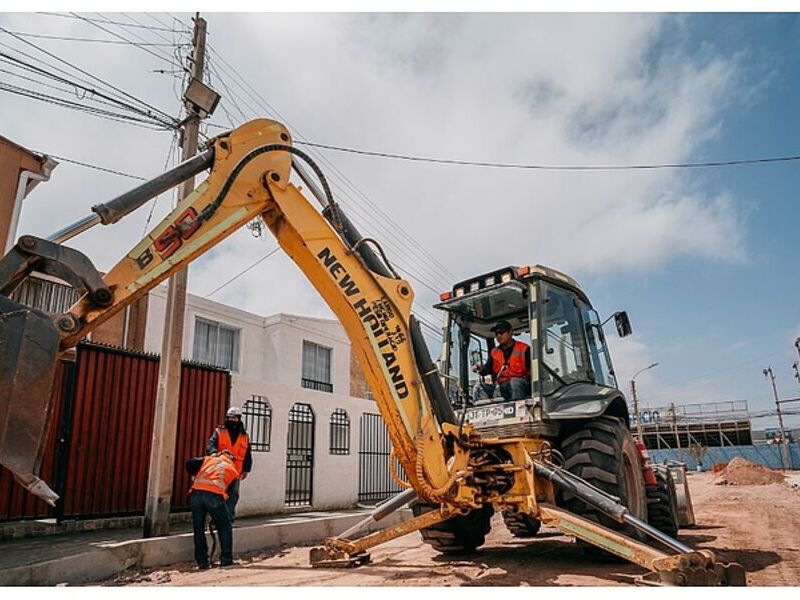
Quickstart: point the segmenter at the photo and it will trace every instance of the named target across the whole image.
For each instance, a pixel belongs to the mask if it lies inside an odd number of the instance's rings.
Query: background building
[[[231,404],[243,407],[245,423],[253,441],[253,472],[242,485],[238,514],[286,511],[296,507],[326,509],[352,506],[361,501],[371,502],[384,498],[400,489],[391,479],[388,469],[389,442],[375,403],[371,399],[361,370],[351,353],[350,342],[338,321],[285,314],[261,316],[189,294],[187,301],[183,344],[184,358],[231,370]],[[144,351],[160,353],[166,302],[166,288],[162,286],[151,291],[148,298]]]

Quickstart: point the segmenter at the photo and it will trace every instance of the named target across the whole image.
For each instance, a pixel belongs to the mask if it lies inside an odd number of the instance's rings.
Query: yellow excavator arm
[[[290,180],[294,158],[308,158],[292,146],[290,133],[278,122],[258,118],[214,139],[206,155],[211,167],[209,176],[99,281],[90,273],[84,277],[87,291],[66,314],[53,316],[60,351],[73,347],[95,327],[206,252],[252,219],[261,216],[285,252],[294,260],[342,323],[365,373],[385,421],[396,454],[412,486],[432,499],[452,482],[446,466],[445,446],[414,353],[428,355],[412,315],[413,290],[408,282],[395,275],[387,261],[375,254],[376,243],[360,238],[352,224],[334,202],[323,176],[312,163],[326,191],[321,214]],[[20,412],[16,407],[30,400],[30,389],[19,389],[4,400],[6,420],[4,433],[15,427],[14,418],[39,424],[39,441],[29,438],[22,444],[8,435],[0,436],[3,449],[0,462],[21,475],[34,470],[44,436],[47,395],[39,388],[38,416],[30,409]],[[142,197],[122,199],[92,208],[100,222],[114,223],[143,202]],[[51,370],[52,353],[24,355],[24,347],[16,365],[26,364],[37,379],[46,379]],[[37,257],[36,249],[48,250],[48,242],[25,236],[17,246]],[[17,263],[12,281],[18,282],[23,274]],[[436,385],[439,379],[429,372],[428,385]],[[39,341],[52,344],[53,336],[39,336]],[[31,259],[25,264],[34,269],[38,261]]]

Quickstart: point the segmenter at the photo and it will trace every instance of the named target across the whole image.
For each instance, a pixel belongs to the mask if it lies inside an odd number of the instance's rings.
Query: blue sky
[[[210,81],[224,96],[212,122],[226,128],[260,115],[286,123],[296,139],[374,151],[451,159],[546,165],[612,165],[697,162],[800,154],[797,138],[800,98],[800,18],[791,14],[209,14]],[[659,365],[636,378],[643,405],[746,400],[753,411],[774,407],[762,368],[772,364],[782,398],[800,395],[790,368],[800,327],[797,235],[800,162],[701,169],[595,172],[522,171],[412,163],[302,147],[318,159],[338,198],[365,233],[381,240],[391,259],[412,279],[420,315],[435,326],[439,317],[429,308],[452,282],[508,264],[542,263],[574,275],[602,314],[628,309],[635,334],[612,342],[614,361],[623,387],[637,370],[657,360]],[[154,176],[176,161],[171,133],[139,129],[2,92],[1,133],[25,147],[140,176]],[[181,78],[173,49],[38,38],[25,38],[170,114],[178,114]],[[89,213],[89,207],[131,188],[137,181],[61,162],[49,183],[39,186],[24,204],[19,232],[45,236]],[[29,34],[167,43],[188,44],[186,31],[189,14],[86,14],[128,25],[91,22],[77,16],[0,14],[0,26]],[[331,314],[288,258],[278,252],[211,297],[261,315],[283,312],[327,317]],[[276,247],[274,241],[242,231],[190,268],[189,291],[203,297]],[[168,212],[168,195],[112,228],[95,228],[71,242],[106,270]],[[0,31],[4,52],[39,52]],[[19,86],[34,84],[3,72],[0,80]],[[208,126],[208,136],[223,129]]]
[[[660,364],[651,372],[647,386],[639,385],[641,400],[658,405],[716,400],[747,400],[751,410],[773,409],[772,390],[761,369],[772,365],[780,398],[800,397],[800,387],[789,365],[799,358],[792,343],[800,334],[800,250],[798,246],[800,163],[789,162],[695,170],[690,177],[711,193],[726,189],[735,196],[745,231],[746,255],[741,262],[684,258],[632,279],[626,274],[604,278],[591,278],[583,284],[593,290],[596,303],[611,308],[616,305],[629,309],[635,331],[655,343],[648,356]],[[800,128],[800,18],[796,15],[695,15],[688,18],[688,28],[679,34],[690,47],[710,53],[747,56],[738,88],[758,90],[754,99],[742,103],[734,99],[718,113],[719,129],[717,136],[698,147],[689,159],[695,162],[794,155],[798,154],[797,135]],[[692,392],[700,385],[708,385],[709,396],[692,397]],[[796,427],[800,421],[795,415],[786,419]],[[759,425],[773,424],[774,419],[758,420]],[[667,33],[662,44],[674,44]]]

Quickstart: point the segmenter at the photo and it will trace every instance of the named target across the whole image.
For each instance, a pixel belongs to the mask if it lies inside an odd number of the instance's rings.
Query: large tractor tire
[[[646,490],[648,509],[648,523],[662,532],[674,538],[678,535],[678,513],[677,496],[673,478],[668,469],[656,466],[654,470],[657,484],[653,486],[648,486]]]
[[[444,554],[454,554],[470,552],[484,544],[486,536],[491,528],[490,521],[494,511],[490,504],[472,511],[466,515],[460,515],[438,524],[420,530],[424,542],[430,545],[437,551]],[[415,503],[411,508],[415,517],[437,508],[434,504]]]
[[[579,427],[570,431],[561,444],[561,451],[565,459],[565,468],[594,486],[619,498],[633,516],[647,521],[647,506],[644,481],[640,459],[633,437],[622,421],[613,417],[603,416],[582,423]],[[558,503],[569,511],[640,541],[644,539],[645,535],[629,525],[619,523],[602,513],[593,506],[566,492],[559,492]],[[591,554],[608,557],[612,555],[587,544],[585,549]]]
[[[526,514],[516,513],[512,511],[504,510],[502,515],[505,525],[508,530],[514,537],[523,538],[528,538],[533,537],[539,532],[542,522]]]

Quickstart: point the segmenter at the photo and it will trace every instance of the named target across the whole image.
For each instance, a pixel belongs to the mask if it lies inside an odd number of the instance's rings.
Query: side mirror
[[[632,330],[628,316],[626,311],[621,311],[614,314],[614,318],[617,331],[620,337],[625,337],[632,334]]]

